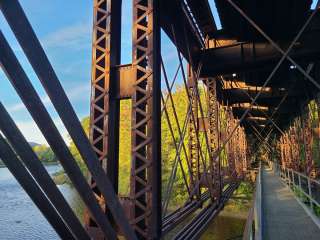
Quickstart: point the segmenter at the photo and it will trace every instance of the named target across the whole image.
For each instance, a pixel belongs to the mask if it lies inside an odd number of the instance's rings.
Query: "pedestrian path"
[[[282,183],[281,179],[265,166],[262,171],[262,190],[263,234],[264,240],[320,240],[320,229],[302,207],[295,198],[294,195],[286,185]]]

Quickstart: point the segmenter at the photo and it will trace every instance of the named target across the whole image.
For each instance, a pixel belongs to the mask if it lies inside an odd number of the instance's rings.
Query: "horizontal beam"
[[[203,65],[201,73],[201,77],[213,77],[219,75],[240,72],[252,71],[266,67],[267,65],[271,66],[281,59],[282,54],[269,43],[261,43],[245,42],[223,47],[207,49],[202,50],[199,58]],[[320,58],[320,46],[318,43],[320,40],[320,34],[314,31],[312,35],[306,34],[305,38],[291,51],[290,56],[297,61],[299,60],[310,61],[316,60]],[[286,49],[288,44],[284,44],[280,46],[284,49]]]
[[[271,108],[278,106],[278,105],[282,99],[281,97],[267,98],[261,98],[259,97],[255,102],[256,105],[262,106],[273,107]],[[291,106],[293,105],[294,107],[295,108],[301,104],[305,99],[306,98],[298,97],[287,97],[285,101],[286,102]],[[237,98],[239,99],[233,98],[225,98],[226,102],[227,100],[230,106],[230,104],[245,103],[250,103],[251,101],[251,99],[247,97],[243,97],[245,98]]]
[[[250,109],[250,113],[253,114],[257,114],[262,113],[271,114],[275,111],[279,114],[289,114],[293,112],[299,112],[299,107],[294,103],[287,102],[283,102],[277,110],[276,107],[270,106],[254,106],[251,108],[248,106],[240,105],[242,104],[236,105],[232,105],[232,109],[234,112],[238,112],[240,113],[246,111],[249,107]]]
[[[226,89],[222,90],[222,94],[228,99],[233,99],[231,98],[238,99],[245,99],[250,100],[250,97],[253,98],[259,93],[258,89],[238,88],[233,88],[231,89]],[[288,93],[288,90],[284,89],[271,89],[268,91],[261,91],[259,98],[269,99],[272,98],[280,98],[288,94],[288,98],[289,97],[301,97],[305,94],[301,91],[291,91]]]

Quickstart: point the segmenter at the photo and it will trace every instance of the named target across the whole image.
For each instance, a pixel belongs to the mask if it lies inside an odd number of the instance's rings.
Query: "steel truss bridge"
[[[90,133],[88,139],[32,27],[18,0],[0,0],[1,10],[83,159],[90,173],[89,180],[85,178],[6,39],[0,31],[0,59],[1,67],[40,129],[86,206],[85,228],[80,222],[19,130],[4,106],[0,103],[0,157],[62,239],[117,239],[119,235],[127,239],[160,239],[183,222],[183,228],[175,234],[174,239],[198,239],[211,221],[219,212],[246,175],[262,145],[283,168],[314,178],[320,177],[320,172],[312,153],[315,138],[319,139],[319,116],[315,125],[308,116],[315,112],[320,115],[319,81],[320,33],[320,17],[317,4],[315,9],[311,9],[312,0],[266,0],[256,1],[234,0],[215,0],[222,27],[218,30],[207,0],[133,0],[132,53],[132,64],[121,65],[121,0],[93,0],[94,19],[93,28]],[[119,196],[119,142],[120,102],[125,99],[131,99],[131,157],[130,190],[128,196]],[[169,127],[175,157],[168,162],[173,165],[168,181],[163,184],[162,157],[163,144],[170,144],[161,142],[161,125],[164,120]],[[161,53],[161,28],[176,47],[176,58],[179,62],[174,79],[169,79]],[[187,197],[184,204],[172,211],[168,210],[178,172],[182,174],[184,187]],[[188,104],[184,119],[178,117],[174,95],[177,77],[182,84]],[[304,146],[305,160],[300,162],[300,143]],[[309,108],[309,101],[315,101],[316,111]]]

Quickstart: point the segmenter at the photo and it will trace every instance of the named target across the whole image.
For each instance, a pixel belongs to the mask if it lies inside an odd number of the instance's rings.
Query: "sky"
[[[93,0],[53,0],[20,0],[20,3],[24,10],[45,51],[59,78],[61,83],[77,113],[79,119],[89,115],[91,68],[91,51]],[[1,69],[0,70],[0,100],[4,105],[22,132],[29,141],[45,144],[46,142],[44,138],[33,121],[31,117]],[[0,14],[0,28],[10,45],[38,93],[51,116],[66,142],[68,142],[67,132],[49,100],[49,99],[5,20],[1,12]],[[132,19],[132,5],[130,0],[123,0],[122,9],[122,38],[121,42],[122,48],[121,60],[122,64],[131,63],[131,46],[132,39],[131,35]],[[175,71],[178,65],[178,60],[175,48],[163,31],[161,37],[162,56],[164,60],[169,79],[173,77]],[[214,0],[209,0],[210,5],[218,28],[220,27],[219,19],[214,4]]]

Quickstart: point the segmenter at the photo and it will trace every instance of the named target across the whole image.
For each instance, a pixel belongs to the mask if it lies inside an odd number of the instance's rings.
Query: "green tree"
[[[45,145],[38,145],[33,147],[34,152],[35,152],[40,160],[41,161],[45,163],[50,163],[57,162],[57,159],[55,155],[51,149],[51,148]]]
[[[87,171],[88,171],[82,158],[74,142],[72,141],[71,140],[69,148],[77,163],[84,174],[87,175]],[[89,133],[90,119],[89,117],[86,117],[82,119],[81,124],[84,130],[88,137]],[[71,139],[70,137],[69,135],[69,139]]]
[[[132,109],[131,100],[122,100],[120,106],[119,151],[119,195],[128,195],[129,191],[131,170],[131,116],[132,115],[131,110]],[[174,162],[176,154],[176,151],[169,127],[165,112],[163,112],[161,122],[161,136],[162,144],[161,148],[162,154],[162,170],[163,192],[165,192]],[[167,103],[167,109],[174,134],[175,141],[178,143],[179,137],[178,127],[176,123],[173,109],[175,108],[181,130],[182,130],[188,108],[189,101],[184,86],[177,86],[175,90],[172,94],[174,106],[171,104],[170,99]],[[170,202],[171,206],[175,205],[187,199],[187,191],[184,183],[183,174],[180,166],[178,166],[175,180]],[[87,174],[87,169],[74,143],[71,140],[70,150],[79,165],[84,173]],[[200,87],[200,95],[204,114],[206,114],[207,108],[206,103],[204,89]],[[185,155],[182,150],[180,156],[181,157],[182,165],[189,181],[188,169]],[[87,134],[89,133],[89,117],[85,117],[81,122],[84,129]],[[189,138],[188,127],[184,139],[184,144],[188,150],[188,140]],[[205,146],[204,135],[201,138],[203,147]],[[168,95],[164,93],[164,98],[167,98]]]

